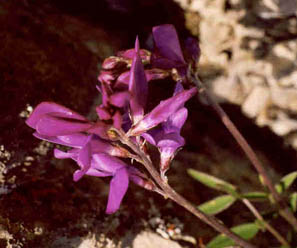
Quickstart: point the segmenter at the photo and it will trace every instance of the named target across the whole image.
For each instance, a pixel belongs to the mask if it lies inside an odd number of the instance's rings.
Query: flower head
[[[96,122],[92,122],[81,115],[61,105],[50,102],[43,102],[38,105],[26,122],[28,126],[35,129],[34,136],[40,139],[68,147],[67,152],[55,148],[54,153],[55,157],[60,159],[71,158],[78,164],[79,168],[74,172],[73,180],[78,181],[85,175],[100,177],[112,177],[106,212],[113,213],[118,209],[127,190],[130,180],[146,189],[158,191],[154,183],[144,174],[137,169],[133,165],[122,158],[138,158],[139,154],[131,154],[123,145],[116,142],[116,137],[111,137],[109,131],[113,128],[126,132],[126,138],[143,150],[143,141],[145,140],[158,148],[160,152],[160,165],[162,176],[168,169],[171,162],[177,151],[186,143],[180,133],[187,117],[187,110],[184,106],[185,102],[197,93],[196,87],[184,89],[181,83],[185,83],[185,72],[188,65],[183,56],[176,31],[172,25],[161,25],[153,28],[153,35],[155,43],[155,49],[152,53],[144,49],[140,49],[138,37],[136,40],[134,49],[122,51],[104,61],[102,65],[102,70],[98,78],[99,82],[97,88],[102,96],[102,103],[95,108],[99,118]],[[150,84],[158,79],[166,79],[172,79],[176,84],[175,90],[172,97],[161,101],[151,111],[147,112],[148,90]],[[196,51],[193,43],[189,42],[192,51]],[[198,59],[198,55],[192,56],[193,60]]]
[[[75,112],[69,109],[57,104],[49,102],[43,102],[37,106],[26,122],[31,127],[36,130],[34,136],[40,139],[72,148],[66,152],[56,149],[54,152],[55,157],[61,159],[70,158],[77,162],[80,168],[74,172],[73,180],[78,181],[85,175],[100,177],[105,177],[109,176],[113,177],[110,184],[110,192],[106,213],[113,213],[118,209],[126,191],[129,183],[129,179],[141,186],[153,190],[153,185],[148,182],[146,176],[136,169],[125,163],[116,157],[128,157],[129,152],[122,147],[114,145],[110,141],[102,139],[98,135],[86,133],[97,124],[93,124],[83,117]]]

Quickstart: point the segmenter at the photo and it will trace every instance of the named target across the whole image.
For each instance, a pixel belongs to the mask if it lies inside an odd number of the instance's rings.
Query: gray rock
[[[165,239],[158,235],[154,233],[146,231],[144,231],[142,232],[135,237],[137,238],[134,239],[132,247],[135,248],[157,248],[155,247],[162,248],[181,248],[181,247],[178,243],[171,240],[169,240]]]

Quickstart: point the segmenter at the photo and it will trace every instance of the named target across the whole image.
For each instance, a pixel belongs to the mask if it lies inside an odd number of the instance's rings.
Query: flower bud
[[[115,77],[111,72],[107,71],[101,71],[101,72],[98,77],[98,80],[103,83],[104,82],[110,84],[111,84],[112,81],[115,80]]]
[[[107,70],[112,70],[121,68],[126,66],[126,64],[124,60],[120,58],[115,56],[112,56],[104,60],[103,64],[102,65],[102,69]]]

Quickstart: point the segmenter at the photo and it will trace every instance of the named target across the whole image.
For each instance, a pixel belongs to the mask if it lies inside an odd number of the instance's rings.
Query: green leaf
[[[227,182],[210,175],[193,169],[188,169],[187,171],[190,176],[194,178],[194,179],[211,188],[221,191],[223,191],[230,194],[235,195],[237,194],[235,186]]]
[[[297,210],[297,192],[293,192],[289,197],[290,205],[291,207],[293,212],[296,212]]]
[[[258,225],[254,223],[247,223],[231,228],[231,230],[242,238],[246,240],[250,240],[251,239],[258,233],[259,229]],[[220,234],[209,242],[206,247],[209,248],[221,248],[231,246],[235,244],[235,242],[226,236],[222,234]]]
[[[275,187],[278,193],[282,193],[290,187],[293,183],[297,177],[297,171],[293,172],[292,172],[283,177],[280,181],[280,183],[276,184]]]
[[[214,215],[219,213],[223,211],[232,205],[236,200],[236,198],[230,195],[224,195],[215,198],[202,204],[198,206],[198,209],[205,213],[205,214]]]
[[[267,200],[268,198],[268,194],[265,192],[248,192],[241,195],[244,198],[246,198],[250,200]]]

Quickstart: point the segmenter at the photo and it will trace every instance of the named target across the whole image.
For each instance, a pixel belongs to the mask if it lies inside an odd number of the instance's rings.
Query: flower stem
[[[132,141],[125,134],[122,130],[113,129],[119,136],[120,141],[124,144],[131,148],[141,159],[143,164],[152,177],[163,191],[165,193],[165,197],[167,197],[174,201],[178,204],[186,209],[205,223],[209,225],[219,232],[225,235],[231,239],[236,243],[242,247],[247,248],[256,248],[256,247],[240,237],[234,233],[229,229],[219,220],[216,217],[207,215],[202,212],[196,207],[191,203],[184,198],[173,189],[170,186],[167,182],[163,180],[154,166],[151,161],[147,154],[146,154]]]
[[[242,201],[246,206],[253,214],[264,226],[281,244],[287,247],[290,247],[289,243],[287,242],[285,238],[283,238],[279,232],[275,229],[267,222],[266,222],[262,216],[254,206],[248,199],[244,198],[243,197]]]
[[[245,153],[261,177],[262,177],[265,184],[271,193],[275,201],[279,207],[279,212],[282,217],[293,227],[296,232],[297,230],[297,220],[288,207],[286,203],[278,193],[275,188],[271,180],[265,170],[262,164],[255,153],[251,147],[230,119],[226,113],[221,107],[214,99],[212,95],[206,88],[197,75],[195,77],[191,77],[191,80],[194,82],[198,89],[200,94],[204,96],[208,102],[216,112],[225,126],[233,136],[234,138]]]

